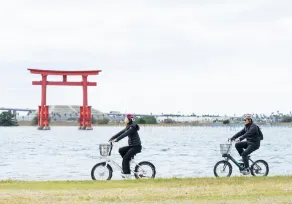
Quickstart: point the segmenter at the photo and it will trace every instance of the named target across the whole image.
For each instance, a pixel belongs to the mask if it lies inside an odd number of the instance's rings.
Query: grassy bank
[[[278,177],[268,177],[264,178],[248,177],[214,178],[167,179],[141,180],[97,181],[62,181],[40,182],[14,181],[0,181],[0,203],[16,203],[20,204],[25,203],[266,203],[291,203],[292,199],[292,176]]]

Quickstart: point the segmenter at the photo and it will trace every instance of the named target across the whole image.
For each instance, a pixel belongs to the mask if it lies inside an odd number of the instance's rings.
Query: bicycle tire
[[[105,166],[105,164],[108,170],[109,174],[109,176],[104,180],[111,180],[112,176],[112,172],[113,172],[112,168],[108,163],[107,166],[105,162],[100,162],[102,163],[96,163],[98,164],[94,165],[91,171],[91,176],[92,180],[96,180],[95,175],[94,177],[94,173],[97,167],[101,166]]]
[[[230,177],[232,173],[232,166],[228,161],[222,160],[223,161],[218,161],[215,165],[213,170],[215,177],[219,177],[219,175],[217,173],[217,169],[220,164],[222,164],[222,163],[227,165],[229,169],[229,171],[226,177]]]
[[[258,160],[254,162],[252,163],[254,164],[252,164],[250,169],[251,173],[253,176],[257,176],[254,168],[257,163],[261,163],[265,165],[266,169],[266,171],[264,175],[262,176],[267,176],[269,172],[269,167],[268,163],[264,160]]]
[[[134,175],[136,179],[140,179],[142,177],[140,176],[139,176],[137,172],[139,171],[140,166],[147,165],[145,166],[150,166],[152,170],[152,173],[151,178],[155,178],[156,173],[156,169],[154,165],[150,162],[146,161],[143,161],[139,163],[135,166],[135,170]]]

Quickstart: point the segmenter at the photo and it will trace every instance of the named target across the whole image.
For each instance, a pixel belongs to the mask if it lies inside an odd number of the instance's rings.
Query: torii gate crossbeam
[[[92,129],[91,124],[91,106],[88,106],[88,86],[95,86],[98,84],[95,82],[88,82],[87,78],[90,75],[98,75],[102,70],[97,70],[75,71],[70,71],[50,70],[46,70],[34,69],[28,68],[31,74],[39,74],[43,77],[41,81],[33,81],[31,85],[38,85],[42,86],[42,92],[41,105],[38,110],[38,129],[45,129],[45,130],[49,129],[49,112],[48,107],[46,104],[46,89],[48,85],[57,86],[83,86],[83,106],[80,107],[80,129]],[[67,76],[82,76],[82,82],[67,82]],[[63,76],[63,81],[47,81],[47,76],[51,75]]]

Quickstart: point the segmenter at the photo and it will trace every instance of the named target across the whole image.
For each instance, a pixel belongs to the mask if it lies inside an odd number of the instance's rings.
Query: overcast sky
[[[89,104],[103,112],[114,111],[144,113],[170,113],[223,114],[264,113],[268,114],[274,111],[289,113],[292,109],[292,2],[287,0],[182,0],[178,1],[170,0],[127,1],[113,0],[102,1],[96,0],[6,0],[2,0],[0,8],[0,46],[1,94],[0,107],[36,108],[40,104],[41,94],[41,86],[32,86],[31,80],[40,80],[40,75],[31,75],[27,68],[71,70],[102,70],[99,76],[90,77],[90,81],[97,81],[98,87],[89,87]],[[47,104],[82,105],[82,87],[48,87]],[[50,77],[49,80],[58,80],[62,78]],[[81,77],[71,79],[80,81]]]

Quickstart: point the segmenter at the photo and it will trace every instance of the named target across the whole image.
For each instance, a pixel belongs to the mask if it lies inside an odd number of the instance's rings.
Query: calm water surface
[[[121,125],[120,127],[96,127],[91,131],[81,131],[74,127],[53,127],[48,131],[40,131],[33,127],[0,127],[0,179],[41,180],[91,180],[90,173],[92,167],[100,160],[98,144],[107,142],[110,137],[122,129]],[[198,177],[209,176],[213,177],[213,168],[215,163],[222,159],[220,152],[219,144],[226,143],[228,137],[232,136],[241,128],[215,127],[141,127],[140,134],[142,142],[144,147],[143,152],[136,156],[136,161],[149,160],[157,167],[157,177]],[[270,168],[270,175],[285,175],[292,174],[292,150],[291,146],[292,140],[292,128],[278,127],[263,127],[264,139],[261,145],[261,148],[252,154],[252,159],[263,159],[269,162]],[[121,159],[118,153],[118,147],[114,147],[112,157],[121,165]],[[113,179],[120,179],[119,170],[114,168],[114,174]],[[231,153],[236,159],[240,159],[233,145]],[[127,144],[127,137],[117,143],[122,146]],[[234,168],[233,175],[239,175],[238,170]]]

